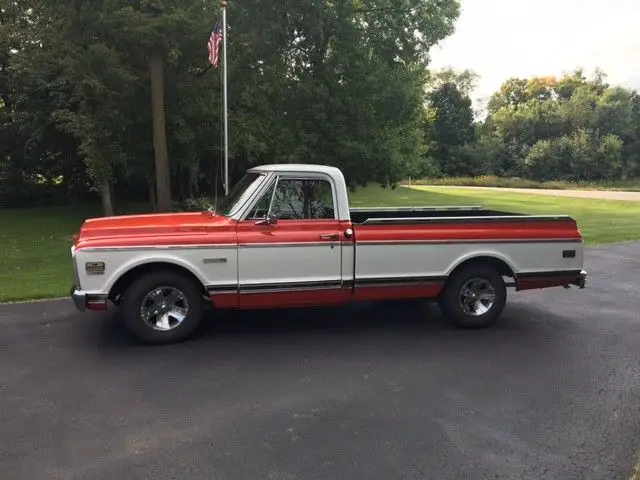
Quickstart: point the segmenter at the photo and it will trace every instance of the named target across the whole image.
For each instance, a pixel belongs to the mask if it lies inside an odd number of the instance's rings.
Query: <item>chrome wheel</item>
[[[460,291],[460,307],[465,314],[475,316],[481,316],[490,311],[494,304],[496,299],[496,293],[493,284],[489,281],[483,278],[472,278],[465,283]]]
[[[156,330],[163,331],[168,331],[180,326],[187,316],[189,309],[188,302],[184,293],[175,287],[160,287],[152,290],[143,298],[140,311],[141,317],[148,326]]]

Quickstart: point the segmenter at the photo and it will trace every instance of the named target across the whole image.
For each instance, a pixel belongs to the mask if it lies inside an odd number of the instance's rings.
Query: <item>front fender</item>
[[[197,267],[196,258],[191,258],[183,253],[179,255],[166,250],[155,252],[147,250],[137,251],[115,250],[107,252],[85,252],[81,250],[76,253],[76,260],[78,264],[78,273],[81,287],[84,291],[96,294],[108,294],[118,280],[125,274],[133,269],[145,265],[157,263],[169,264],[185,269],[194,275],[202,284],[206,286],[206,277],[203,271]],[[104,261],[106,267],[103,275],[89,275],[82,267],[84,262]]]

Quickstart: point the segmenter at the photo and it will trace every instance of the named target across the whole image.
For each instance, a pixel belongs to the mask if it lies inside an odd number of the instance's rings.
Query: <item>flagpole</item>
[[[225,195],[228,195],[229,191],[228,151],[228,106],[227,83],[227,21],[226,14],[227,0],[221,0],[223,37],[223,56],[222,60],[223,74],[223,107],[224,141],[224,183]]]

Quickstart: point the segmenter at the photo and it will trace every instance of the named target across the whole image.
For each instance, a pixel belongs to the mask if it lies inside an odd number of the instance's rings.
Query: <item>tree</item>
[[[431,91],[439,88],[445,84],[450,83],[456,85],[457,89],[465,96],[470,96],[473,90],[476,88],[479,77],[476,73],[469,69],[465,69],[461,71],[457,71],[449,67],[438,71],[429,71],[427,77],[427,91]]]
[[[527,86],[527,79],[512,78],[503,83],[498,92],[494,93],[491,97],[488,103],[488,110],[491,115],[503,108],[508,107],[516,108],[527,100],[527,94],[526,90]]]
[[[53,117],[56,110],[69,103],[68,84],[63,82],[56,83],[56,77],[63,68],[45,50],[45,46],[54,42],[58,37],[57,23],[51,21],[51,29],[46,27],[49,21],[44,4],[36,1],[13,1],[0,8],[0,93],[4,107],[0,111],[0,160],[0,195],[2,203],[23,205],[29,202],[45,203],[51,201],[51,196],[74,197],[86,189],[86,178],[80,158],[76,155],[77,143],[74,138],[60,131]],[[52,84],[58,91],[52,95]]]
[[[428,107],[433,110],[433,122],[431,126],[429,136],[434,144],[433,153],[441,172],[447,175],[462,175],[472,173],[478,167],[470,150],[464,147],[475,140],[475,128],[473,122],[473,113],[469,97],[462,94],[456,85],[452,83],[444,83],[428,95]]]
[[[636,93],[620,87],[609,87],[605,82],[605,75],[599,71],[589,80],[578,70],[557,80],[553,78],[509,79],[492,98],[488,116],[481,130],[482,137],[498,138],[497,148],[509,153],[496,155],[497,167],[493,170],[504,175],[528,175],[535,179],[606,180],[638,178],[637,167],[639,158],[637,102]]]
[[[459,9],[457,1],[426,1],[397,3],[381,0],[366,6],[358,2],[287,3],[285,10],[263,0],[238,5],[230,19],[239,32],[230,43],[231,50],[241,41],[247,54],[230,66],[234,71],[241,71],[248,91],[231,82],[231,99],[255,96],[255,84],[261,85],[258,90],[270,95],[268,99],[253,98],[248,104],[268,111],[263,118],[275,119],[266,123],[275,142],[265,141],[269,136],[255,134],[248,137],[246,144],[257,148],[241,153],[239,160],[247,162],[271,160],[312,162],[341,166],[351,185],[376,181],[383,184],[390,184],[402,178],[407,169],[424,162],[421,128],[422,92],[426,74],[425,65],[430,47],[451,32]],[[254,111],[232,101],[229,109],[253,132],[266,124],[256,124]],[[263,16],[255,16],[254,11],[264,12]]]

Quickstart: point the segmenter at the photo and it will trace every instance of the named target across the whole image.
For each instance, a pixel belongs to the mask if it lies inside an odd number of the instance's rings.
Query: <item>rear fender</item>
[[[514,275],[518,272],[515,264],[511,258],[495,250],[479,250],[477,251],[469,252],[455,260],[449,266],[446,273],[447,276],[451,275],[457,268],[466,263],[476,260],[480,260],[484,258],[489,258],[501,261],[508,266],[508,267]]]

